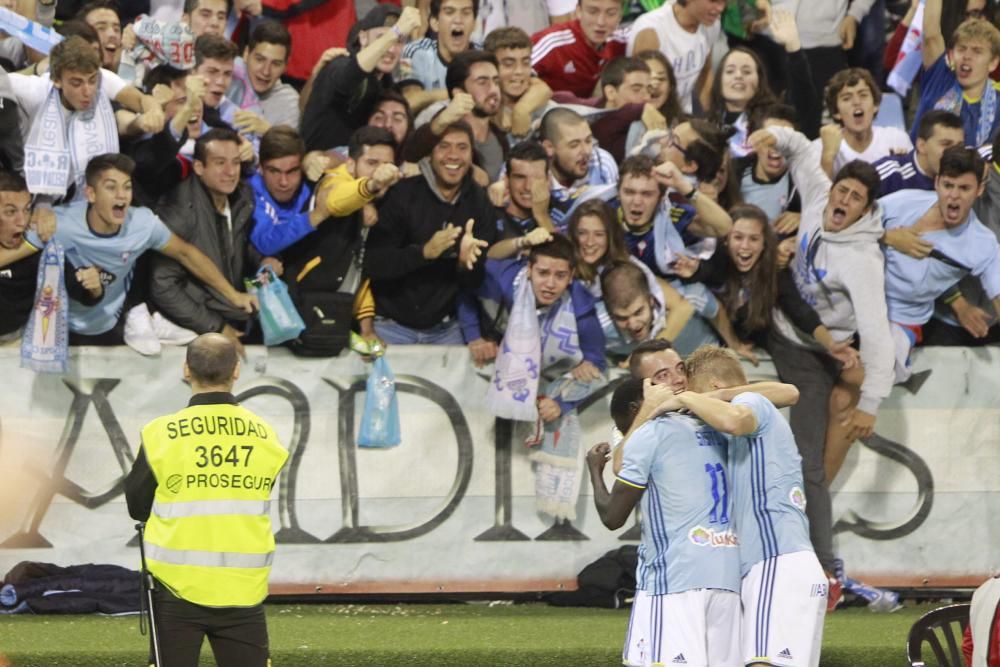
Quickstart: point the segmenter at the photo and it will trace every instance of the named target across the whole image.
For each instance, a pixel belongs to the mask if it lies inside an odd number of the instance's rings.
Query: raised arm
[[[392,29],[385,32],[358,52],[356,58],[359,68],[368,73],[373,72],[381,59],[390,48],[401,39],[405,40],[414,29],[420,25],[420,18],[419,11],[414,7],[405,7],[395,25]]]
[[[757,154],[763,154],[769,147],[774,146],[784,155],[788,161],[793,183],[800,190],[803,210],[813,206],[818,206],[821,201],[829,196],[831,181],[817,162],[809,140],[802,134],[789,128],[779,127],[770,127],[753,133],[748,140]]]
[[[926,0],[924,5],[922,56],[924,68],[929,68],[939,59],[946,49],[945,37],[942,32],[941,22],[942,14],[942,0]]]
[[[594,503],[601,521],[608,529],[615,530],[623,526],[642,496],[643,489],[623,482],[619,479],[615,481],[612,489],[609,493],[604,481],[603,474],[610,448],[607,443],[601,443],[591,448],[587,455],[587,462],[594,493]]]
[[[664,304],[667,312],[663,328],[658,337],[672,342],[676,339],[694,314],[694,306],[686,299],[679,292],[663,279],[656,278],[664,296]]]
[[[696,217],[689,227],[692,233],[705,237],[721,237],[727,235],[732,227],[732,220],[728,213],[716,202],[710,197],[700,191],[697,187],[693,187],[681,171],[672,162],[664,162],[654,169],[653,176],[658,183],[677,192],[691,203],[695,210]]]

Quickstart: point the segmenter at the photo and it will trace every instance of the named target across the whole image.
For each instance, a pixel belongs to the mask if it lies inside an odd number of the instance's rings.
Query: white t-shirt
[[[904,153],[913,150],[913,145],[907,132],[895,127],[873,126],[873,136],[872,141],[866,149],[860,153],[851,148],[846,141],[842,140],[838,154],[834,162],[834,173],[850,161],[857,160],[872,163],[895,152]],[[812,149],[818,164],[822,155],[822,146],[821,139],[817,139],[812,142]]]
[[[635,41],[639,33],[647,29],[653,30],[658,38],[661,52],[665,55],[672,65],[677,82],[678,98],[685,112],[691,113],[695,84],[706,63],[711,56],[712,46],[718,38],[721,28],[718,22],[710,28],[700,24],[694,33],[690,33],[679,25],[673,12],[674,2],[670,2],[657,9],[643,14],[631,26],[626,54],[630,56],[634,55]]]
[[[49,72],[39,76],[24,75],[13,73],[9,75],[10,83],[19,106],[21,130],[24,139],[27,139],[33,118],[40,112],[48,94],[51,83]],[[102,68],[100,72],[101,89],[112,101],[128,85],[126,81],[113,72]],[[65,116],[70,112],[61,104]]]

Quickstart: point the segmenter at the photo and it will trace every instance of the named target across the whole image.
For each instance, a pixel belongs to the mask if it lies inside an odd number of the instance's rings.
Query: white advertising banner
[[[591,444],[610,439],[609,387],[584,403],[579,411],[583,438],[578,455],[582,483],[575,518],[557,522],[535,510],[535,476],[524,442],[529,425],[495,421],[484,408],[488,375],[472,367],[465,348],[393,346],[387,356],[397,379],[403,443],[389,449],[363,449],[355,445],[368,367],[354,355],[335,359],[298,359],[282,349],[251,348],[235,391],[241,402],[272,424],[291,454],[276,490],[273,517],[278,542],[271,592],[388,593],[556,590],[575,586],[575,573],[604,553],[638,538],[635,524],[616,533],[604,529],[593,508],[582,456]],[[915,367],[934,371],[915,392],[898,386],[880,410],[875,437],[855,446],[834,489],[837,545],[851,572],[874,583],[936,586],[977,584],[1000,566],[1000,352],[996,348],[919,350]],[[109,563],[138,568],[139,556],[121,488],[138,449],[140,428],[148,421],[186,406],[190,391],[181,378],[183,350],[166,348],[161,358],[142,358],[127,348],[74,348],[68,376],[43,375],[20,369],[18,349],[0,348],[0,373],[4,387],[0,417],[0,575],[23,559],[66,564]],[[749,373],[755,379],[773,379],[773,369],[765,364]]]

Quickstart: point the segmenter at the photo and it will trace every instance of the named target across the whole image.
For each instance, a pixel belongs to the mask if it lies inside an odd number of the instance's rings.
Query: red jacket
[[[534,71],[554,91],[569,91],[578,97],[585,98],[593,94],[604,65],[614,58],[625,55],[626,41],[623,34],[617,31],[597,50],[588,43],[582,31],[579,20],[551,26],[533,35],[532,64]]]

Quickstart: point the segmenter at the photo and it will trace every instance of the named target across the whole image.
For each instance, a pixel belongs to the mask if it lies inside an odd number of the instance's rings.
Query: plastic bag
[[[396,396],[394,376],[385,357],[381,356],[374,360],[372,368],[367,380],[365,403],[357,440],[358,446],[377,448],[392,447],[401,443],[401,437],[398,401]]]
[[[255,279],[246,281],[248,291],[256,294],[260,304],[259,318],[265,346],[274,346],[298,338],[305,328],[305,324],[292,302],[286,284],[278,278],[270,267],[261,267],[258,271]]]

